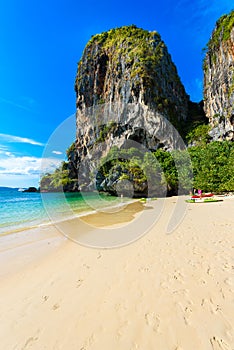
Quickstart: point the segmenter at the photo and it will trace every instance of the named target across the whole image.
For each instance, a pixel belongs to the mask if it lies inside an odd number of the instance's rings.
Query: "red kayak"
[[[191,199],[206,198],[212,197],[215,195],[211,193],[209,194],[195,195],[191,196]]]

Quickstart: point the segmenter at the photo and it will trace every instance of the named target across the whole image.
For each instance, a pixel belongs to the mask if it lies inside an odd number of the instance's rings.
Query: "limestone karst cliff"
[[[187,109],[188,97],[177,73],[176,67],[173,63],[165,45],[160,36],[157,32],[150,32],[140,29],[135,26],[126,26],[93,36],[86,46],[82,57],[79,63],[75,87],[77,98],[77,105],[78,111],[77,115],[78,121],[81,121],[82,113],[85,108],[99,104],[120,102],[125,104],[130,103],[140,103],[149,106],[173,121],[183,120],[187,118]]]
[[[128,139],[144,145],[147,149],[155,150],[160,146],[167,150],[183,147],[181,140],[178,136],[176,129],[180,131],[183,127],[188,116],[189,98],[181,82],[174,64],[165,44],[158,33],[142,30],[133,25],[110,30],[104,33],[93,36],[86,46],[78,66],[78,70],[75,84],[77,113],[77,132],[76,147],[77,153],[76,157],[79,181],[87,186],[87,167],[97,167],[97,158],[104,157],[113,146],[123,147]],[[86,170],[81,170],[81,162]]]
[[[204,61],[204,108],[207,118],[208,116],[211,129],[210,134],[213,140],[234,140],[234,10],[228,15],[224,15],[217,21],[216,26],[213,32],[210,40],[207,46],[207,52]]]

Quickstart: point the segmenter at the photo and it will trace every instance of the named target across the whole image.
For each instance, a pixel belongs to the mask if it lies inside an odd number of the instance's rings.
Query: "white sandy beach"
[[[119,248],[111,249],[94,249],[77,244],[66,238],[53,226],[46,226],[36,229],[1,237],[0,246],[0,348],[4,350],[168,350],[234,350],[234,305],[233,301],[234,281],[233,269],[234,227],[234,198],[224,198],[223,202],[198,204],[188,204],[186,215],[173,233],[167,234],[168,217],[172,214],[176,204],[177,197],[166,198],[162,215],[149,232],[133,243]],[[115,214],[111,220],[99,215],[85,218],[85,221],[100,227],[104,220],[111,231],[111,224],[122,224]],[[127,214],[126,220],[134,220],[136,233],[140,227],[139,210],[134,219],[134,213]],[[147,215],[155,215],[158,201],[146,203],[149,208]]]

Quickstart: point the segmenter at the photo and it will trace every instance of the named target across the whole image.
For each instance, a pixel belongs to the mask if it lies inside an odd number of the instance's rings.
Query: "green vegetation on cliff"
[[[234,191],[234,143],[225,141],[223,142],[214,142],[207,144],[204,143],[199,146],[191,147],[184,151],[176,151],[168,152],[160,149],[150,154],[146,153],[142,158],[138,155],[134,149],[124,150],[113,149],[102,161],[104,165],[99,169],[105,179],[110,183],[115,174],[115,180],[127,179],[128,181],[132,182],[134,189],[138,190],[142,188],[142,193],[145,194],[146,183],[150,181],[152,193],[148,195],[160,195],[160,187],[166,186],[169,194],[177,194],[179,188],[181,193],[188,193],[193,188],[199,188],[207,192],[221,192]]]
[[[102,157],[99,172],[99,176],[108,183],[116,181],[116,183],[126,180],[131,183],[135,192],[139,195],[147,195],[148,187],[149,183],[152,196],[163,194],[161,188],[166,187],[169,194],[176,194],[180,185],[180,192],[188,193],[193,188],[200,188],[204,191],[221,192],[234,191],[234,146],[233,142],[227,141],[222,142],[203,143],[199,146],[189,147],[187,151],[175,151],[169,152],[159,149],[154,152],[141,153],[140,151],[133,148],[120,150],[116,147],[113,147],[106,157]],[[67,163],[65,162],[52,174],[46,174],[41,180],[40,186],[41,190],[52,191],[60,191],[64,188],[66,191],[67,186],[73,182],[77,182],[77,178],[72,179],[68,176]],[[115,188],[106,186],[105,192],[115,193]]]
[[[188,149],[192,162],[193,166],[194,178],[194,182],[193,187],[200,188],[204,191],[223,192],[234,191],[234,146],[233,142],[229,141],[225,141],[221,142],[216,141],[203,146],[198,146],[192,147]]]
[[[222,16],[217,20],[215,28],[213,32],[212,33],[211,37],[206,46],[203,50],[207,53],[203,61],[203,68],[204,72],[206,72],[208,68],[208,64],[207,59],[209,56],[212,61],[212,62],[216,62],[216,57],[217,53],[216,52],[219,48],[222,41],[225,42],[229,40],[231,31],[234,26],[234,9],[230,14],[226,14]]]
[[[161,39],[160,35],[155,31],[150,32],[146,30],[139,28],[133,25],[112,29],[106,32],[92,36],[86,47],[86,52],[90,50],[94,45],[98,45],[98,51],[95,53],[99,55],[108,54],[109,63],[117,68],[121,58],[124,58],[125,64],[132,65],[131,70],[131,78],[137,77],[142,78],[149,84],[151,84],[152,75],[147,71],[157,66],[163,56],[163,50],[165,49],[165,45]]]
[[[216,23],[216,25],[215,29],[212,34],[211,38],[207,44],[208,50],[213,51],[219,48],[220,44],[222,41],[226,41],[230,38],[230,34],[232,29],[234,26],[234,9],[230,14],[221,16],[219,19]]]
[[[234,140],[233,127],[233,115],[234,83],[234,54],[233,50],[234,32],[234,10],[223,16],[216,22],[216,26],[207,45],[207,51],[203,62],[204,76],[204,84],[203,88],[204,98],[204,110],[211,126],[210,134],[213,140]]]
[[[201,124],[203,123],[199,124],[189,130],[186,135],[186,140],[189,144],[199,146],[204,146],[208,144],[211,138],[209,134],[210,128],[211,127],[207,124]]]
[[[155,121],[157,117],[164,117],[170,121],[181,134],[185,129],[185,125],[188,114],[188,108],[189,98],[180,79],[176,68],[166,47],[159,34],[155,31],[150,32],[132,25],[113,29],[103,33],[93,36],[86,46],[78,66],[75,87],[77,99],[77,125],[83,125],[77,132],[78,144],[80,140],[79,151],[82,159],[82,146],[84,150],[87,143],[82,141],[90,137],[86,128],[85,114],[88,109],[104,111],[106,107],[116,113],[115,120],[124,120],[124,130],[121,134],[122,138],[126,137],[134,119],[140,124],[141,113],[146,115],[148,109],[155,111],[155,120],[149,118],[148,128],[155,136],[157,127]],[[94,123],[90,120],[90,127],[95,124],[100,132],[97,134],[94,129],[93,135],[95,135],[93,142],[97,143],[104,142],[112,127],[102,122],[103,113],[99,121],[99,113],[94,113]],[[125,106],[139,103],[139,108],[130,113],[125,113]],[[112,135],[116,138],[121,135]]]
[[[146,30],[139,28],[134,25],[129,26],[125,26],[118,28],[112,29],[104,33],[93,36],[87,45],[87,49],[93,46],[93,44],[98,45],[100,50],[109,54],[112,61],[115,63],[119,61],[120,56],[126,57],[126,63],[128,64],[133,63],[132,71],[131,73],[132,77],[138,74],[144,75],[143,65],[141,63],[149,66],[158,64],[163,54],[163,49],[165,46],[161,39],[160,35],[155,31],[150,32]]]
[[[170,118],[175,119],[186,119],[185,113],[181,116],[178,112],[176,116],[175,110],[180,111],[181,108],[187,109],[188,97],[178,75],[177,70],[168,52],[165,44],[162,40],[159,34],[155,31],[149,31],[139,28],[133,25],[116,28],[93,36],[86,46],[81,59],[78,65],[78,70],[75,87],[78,99],[78,105],[85,103],[86,107],[97,104],[110,103],[110,97],[112,102],[116,102],[123,98],[123,95],[128,96],[129,101],[125,99],[125,103],[131,102],[134,96],[138,99],[140,92],[145,104],[153,105]]]
[[[41,178],[40,183],[40,189],[41,191],[54,192],[58,191],[58,192],[62,191],[70,184],[74,182],[74,179],[70,178],[69,176],[69,172],[67,168],[68,163],[66,162],[62,162],[61,166],[58,168],[52,173],[47,173]]]

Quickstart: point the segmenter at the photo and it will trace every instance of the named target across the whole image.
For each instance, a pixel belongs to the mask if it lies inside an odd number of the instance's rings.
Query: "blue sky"
[[[176,0],[112,1],[43,0],[39,1],[31,0],[9,0],[0,2],[0,159],[0,186],[15,186],[24,187],[38,184],[41,158],[46,144],[50,136],[59,125],[67,118],[75,113],[75,99],[74,84],[77,66],[85,45],[92,35],[120,26],[134,24],[148,30],[157,30],[166,44],[187,92],[193,101],[200,101],[202,97],[202,50],[205,46],[210,36],[216,21],[220,16],[231,11],[234,6],[232,0]],[[52,163],[64,157],[64,149],[51,149],[45,155]],[[75,136],[75,122],[74,129],[69,131],[69,136],[63,146],[66,148]]]

